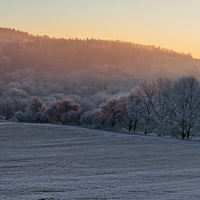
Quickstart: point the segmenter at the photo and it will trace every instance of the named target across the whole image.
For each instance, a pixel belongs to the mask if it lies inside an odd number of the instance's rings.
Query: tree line
[[[200,59],[195,59],[189,54],[178,53],[171,50],[165,49],[158,47],[141,45],[128,42],[93,39],[51,38],[47,36],[35,36],[24,32],[6,28],[0,28],[0,120],[9,120],[13,119],[21,121],[44,123],[49,123],[74,124],[94,128],[118,130],[124,129],[133,132],[141,132],[145,134],[152,132],[162,135],[169,134],[189,139],[195,135],[198,129],[198,97],[186,96],[189,91],[189,86],[194,78],[197,85],[194,94],[198,96],[199,83],[196,78],[189,76],[194,74],[198,78],[200,75],[199,67],[200,63]],[[163,78],[154,79],[161,76],[170,77],[172,80]],[[186,84],[182,79],[186,79],[189,83]],[[176,78],[183,76],[187,76],[180,79]],[[133,88],[134,88],[128,95],[127,93]],[[32,108],[37,104],[35,110]]]
[[[66,124],[79,125],[91,128],[113,130],[126,130],[130,132],[147,134],[150,133],[155,133],[159,136],[171,135],[171,136],[189,140],[193,138],[197,134],[200,127],[200,83],[194,76],[185,76],[175,81],[167,78],[159,78],[152,80],[146,80],[139,83],[129,94],[121,96],[109,98],[105,103],[103,103],[96,109],[84,112],[79,103],[75,103],[71,98],[65,98],[61,100],[51,102],[50,106],[46,107],[45,103],[37,97],[33,97],[25,112],[20,111],[14,113],[14,119],[23,122],[45,123]]]

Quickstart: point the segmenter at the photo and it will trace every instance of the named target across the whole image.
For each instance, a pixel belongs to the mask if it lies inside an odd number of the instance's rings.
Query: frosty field
[[[5,200],[35,200],[44,198],[65,199],[152,199],[178,199],[182,200],[195,199],[200,199],[200,143],[193,141],[185,141],[176,139],[134,135],[86,129],[67,126],[46,125],[34,124],[0,124],[0,199]]]

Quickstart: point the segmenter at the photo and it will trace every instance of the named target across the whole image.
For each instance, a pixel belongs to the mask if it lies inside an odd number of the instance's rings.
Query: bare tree
[[[185,136],[188,140],[192,138],[196,133],[199,127],[200,109],[200,86],[199,82],[195,77],[191,76],[187,77],[183,77],[174,83],[173,88],[173,92],[171,96],[170,102],[170,108],[171,116],[173,117],[173,121],[174,129],[176,133],[181,135],[184,140]]]
[[[159,136],[167,134],[170,132],[171,122],[170,114],[169,110],[169,106],[167,102],[168,97],[171,95],[172,82],[170,79],[161,77],[156,79],[155,89],[156,89],[155,103],[152,106],[153,112],[155,113],[155,117],[154,132]]]
[[[152,80],[148,81],[144,81],[142,82],[134,89],[138,96],[138,97],[140,100],[143,112],[142,111],[141,123],[143,124],[141,128],[144,132],[145,136],[148,132],[153,131],[153,129],[155,121],[155,111],[154,113],[156,102],[156,97],[157,93],[156,88],[156,82],[155,80]]]
[[[143,106],[142,101],[138,93],[138,89],[136,88],[137,89],[133,89],[131,93],[129,95],[127,99],[128,99],[128,104],[126,108],[126,116],[128,123],[128,129],[130,132],[133,128],[135,134],[137,128],[138,129],[140,127],[141,123],[141,119],[142,119],[145,107]]]

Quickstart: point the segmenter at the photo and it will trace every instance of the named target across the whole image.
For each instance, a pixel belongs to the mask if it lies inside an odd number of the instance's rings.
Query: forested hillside
[[[171,129],[175,130],[174,134],[180,134],[184,138],[186,137],[191,138],[191,132],[195,130],[199,117],[195,111],[199,110],[198,101],[194,101],[196,106],[194,109],[195,115],[192,122],[190,118],[194,113],[183,117],[183,124],[182,128],[170,123],[169,116],[174,116],[174,121],[180,124],[180,110],[173,113],[171,107],[179,103],[174,101],[177,99],[173,97],[182,93],[186,88],[190,92],[190,85],[194,83],[195,87],[195,99],[199,99],[199,84],[198,79],[200,75],[200,59],[195,59],[189,54],[178,53],[171,50],[119,41],[111,41],[91,39],[80,40],[80,39],[49,38],[48,36],[36,36],[23,32],[5,28],[0,28],[0,118],[31,122],[54,123],[85,125],[90,127],[112,129],[119,129],[124,128],[130,131],[134,131],[139,130],[145,133],[153,131],[160,135],[166,134],[166,130],[161,129],[166,122],[167,132]],[[181,101],[189,102],[186,97],[182,97]],[[176,85],[178,85],[183,88],[180,93]],[[192,99],[188,106],[191,108]],[[159,77],[168,77],[166,78],[156,79]],[[145,87],[149,92],[144,91]]]
[[[185,75],[200,75],[199,68],[200,61],[196,59],[193,59],[191,55],[180,54],[171,50],[158,48],[151,46],[147,46],[131,43],[119,41],[111,41],[91,39],[82,40],[78,39],[49,38],[48,36],[35,36],[22,32],[9,29],[0,28],[0,64],[1,74],[13,72],[19,69],[24,69],[31,68],[38,72],[53,72],[52,75],[59,75],[72,73],[74,77],[79,77],[81,82],[96,79],[97,76],[100,82],[101,80],[108,81],[110,75],[114,81],[114,79],[132,78],[143,79],[146,77],[168,76],[171,78],[176,78]]]

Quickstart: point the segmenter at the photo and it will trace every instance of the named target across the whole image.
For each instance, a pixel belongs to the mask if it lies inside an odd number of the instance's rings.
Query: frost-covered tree
[[[143,130],[145,135],[150,131],[155,133],[160,136],[165,134],[169,131],[170,123],[169,110],[169,106],[166,99],[170,95],[172,82],[170,79],[161,77],[153,80],[147,80],[142,82],[137,86],[133,89],[129,96],[129,104],[127,108],[130,123],[129,130],[131,130],[133,125],[134,132],[140,124],[140,130]]]
[[[42,120],[41,115],[42,117],[42,115],[46,109],[45,103],[40,99],[37,97],[33,97],[31,102],[29,103],[25,113],[24,113],[20,111],[15,113],[14,117],[19,121],[32,122],[41,122]]]
[[[82,114],[80,119],[80,123],[83,127],[84,126],[97,129],[103,129],[103,115],[102,117],[101,113],[99,109],[95,109],[97,110],[88,111]]]
[[[45,112],[46,108],[45,104],[42,100],[37,97],[33,97],[32,100],[32,102],[30,102],[27,108],[26,113],[29,122],[38,122],[42,120],[40,119],[42,114]]]
[[[200,118],[200,84],[198,80],[194,77],[192,76],[188,76],[190,77],[183,77],[179,79],[180,80],[174,82],[173,88],[173,92],[171,95],[170,101],[168,102],[170,105],[170,113],[173,120],[173,124],[174,132],[181,135],[183,139],[187,138],[188,141],[197,132],[199,128]]]
[[[101,104],[98,109],[91,111],[85,112],[81,117],[80,121],[82,125],[86,125],[95,128],[103,128],[101,129],[107,128],[112,129],[114,128],[115,130],[119,129],[125,125],[125,117],[124,117],[126,109],[127,104],[127,100],[125,97],[121,96],[117,97],[113,97],[107,100],[106,103]]]
[[[171,94],[172,82],[170,79],[166,78],[158,78],[157,77],[155,86],[156,92],[155,101],[154,105],[152,105],[153,112],[155,113],[154,130],[155,133],[160,136],[162,135],[169,134],[171,130],[171,121],[169,104],[168,104],[167,100]]]
[[[141,106],[143,110],[141,120],[142,125],[141,128],[143,131],[145,135],[149,132],[153,131],[154,127],[155,119],[155,112],[154,112],[156,101],[156,94],[157,96],[156,89],[156,81],[154,80],[150,80],[152,81],[144,81],[140,83],[139,84],[138,86],[134,88],[134,92],[136,92],[140,102]]]
[[[130,94],[129,93],[128,100],[128,104],[126,110],[126,116],[128,124],[128,129],[130,132],[133,128],[134,133],[136,132],[136,128],[137,129],[142,125],[141,123],[141,119],[143,116],[144,111],[145,107],[143,106],[141,98],[140,99],[137,93],[137,88],[135,91],[134,88]]]
[[[103,120],[103,124],[106,128],[107,127],[113,128],[115,125],[120,123],[122,125],[124,118],[123,120],[123,116],[124,116],[127,103],[127,99],[121,96],[120,96],[118,97],[113,97],[107,100],[107,102],[102,104],[99,106],[99,110],[101,114]]]
[[[29,95],[24,91],[20,89],[14,88],[10,88],[6,90],[5,90],[3,94],[0,98],[0,115],[2,115],[6,116],[6,119],[8,119],[12,118],[15,112],[20,111],[24,112],[28,104],[29,99]]]
[[[64,98],[66,99],[56,101],[55,99],[53,102],[52,102],[50,107],[48,108],[47,109],[45,113],[46,122],[51,123],[61,123],[65,124],[72,123],[79,123],[79,121],[82,111],[79,104],[74,102],[73,100],[69,98]]]
[[[6,117],[6,119],[8,119],[12,118],[15,111],[15,106],[12,99],[9,97],[7,97],[3,99],[0,99],[0,115],[2,115]]]
[[[5,91],[3,94],[3,96],[7,97],[16,98],[22,99],[23,98],[28,98],[29,96],[24,90],[18,89],[14,87],[15,88],[10,88],[10,89]]]

